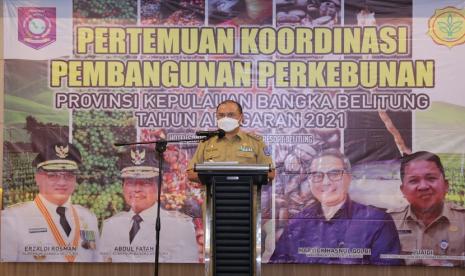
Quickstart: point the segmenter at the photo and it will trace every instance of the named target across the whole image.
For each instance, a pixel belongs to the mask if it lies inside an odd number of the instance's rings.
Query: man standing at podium
[[[187,171],[189,180],[199,182],[198,174],[194,170],[195,164],[200,164],[210,162],[236,162],[242,165],[264,164],[270,166],[272,170],[268,173],[268,180],[272,180],[275,174],[274,167],[271,156],[271,151],[265,144],[260,136],[242,131],[240,126],[243,121],[243,111],[241,106],[238,102],[231,100],[227,100],[222,102],[217,106],[216,111],[217,126],[225,132],[224,137],[215,136],[206,141],[201,142],[198,146],[196,151],[189,163]],[[243,222],[251,223],[248,219],[256,217],[257,201],[253,200],[252,206],[245,204],[252,208],[254,215],[245,219],[239,219]],[[249,269],[247,265],[238,265],[234,267],[238,271]],[[222,231],[223,236],[227,237],[232,233],[227,230],[221,230],[215,229],[214,232]],[[219,250],[221,252],[228,252],[228,245]],[[244,250],[249,250],[249,246],[244,248],[239,247],[239,251]],[[206,206],[205,201],[202,207],[204,216]],[[257,191],[254,186],[254,198],[257,198]],[[252,231],[252,225],[249,229],[239,231]],[[217,249],[214,241],[211,246]],[[219,214],[213,214],[213,219]],[[209,222],[205,216],[203,220]],[[222,268],[226,271],[230,272],[227,268]],[[221,222],[217,224],[221,226]],[[249,256],[253,256],[252,252]]]
[[[153,262],[155,254],[155,229],[157,210],[157,202],[158,190],[157,185],[159,172],[155,149],[140,146],[130,149],[121,155],[119,163],[123,180],[123,195],[126,203],[131,209],[126,212],[121,212],[104,221],[103,226],[100,250],[103,260],[107,262]],[[185,263],[197,263],[200,258],[192,218],[177,211],[169,211],[162,208],[160,212],[161,222],[160,245],[160,262]]]
[[[268,180],[274,179],[275,173],[271,155],[271,150],[265,144],[260,136],[252,133],[243,132],[240,127],[243,120],[243,112],[242,107],[238,102],[231,100],[227,100],[220,103],[217,107],[216,112],[216,116],[218,127],[226,132],[225,137],[220,138],[216,136],[199,144],[195,153],[189,163],[187,171],[189,180],[199,182],[198,175],[194,170],[194,165],[206,162],[214,162],[235,161],[241,164],[268,164],[272,167],[272,171],[268,173]]]

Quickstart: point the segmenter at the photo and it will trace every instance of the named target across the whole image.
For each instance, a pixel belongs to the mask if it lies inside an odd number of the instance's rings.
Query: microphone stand
[[[216,135],[207,135],[206,137],[202,138],[183,139],[175,140],[168,140],[162,139],[155,141],[138,142],[122,143],[115,143],[114,145],[119,147],[120,146],[136,145],[151,144],[156,144],[155,148],[158,154],[159,160],[158,190],[158,202],[157,206],[156,229],[156,240],[155,263],[155,268],[154,275],[157,276],[159,275],[159,243],[161,227],[160,213],[161,203],[160,204],[161,196],[161,190],[163,178],[163,167],[164,153],[166,150],[168,143],[185,142],[189,142],[196,141],[196,142],[205,141]]]

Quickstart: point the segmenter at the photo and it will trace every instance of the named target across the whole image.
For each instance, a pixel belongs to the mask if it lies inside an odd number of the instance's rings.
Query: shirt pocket
[[[239,151],[236,155],[240,163],[245,163],[247,164],[256,163],[256,156],[254,152],[246,152]]]
[[[417,247],[416,238],[412,230],[399,230],[398,232],[400,241],[401,243],[401,249],[402,253],[407,254],[413,253],[414,251],[418,249]]]
[[[219,159],[220,155],[219,151],[209,151],[211,152],[206,152],[205,155],[205,161],[217,161]]]

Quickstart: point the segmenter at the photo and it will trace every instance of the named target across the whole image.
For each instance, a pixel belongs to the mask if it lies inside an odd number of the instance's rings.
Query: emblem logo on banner
[[[56,8],[50,7],[18,7],[18,40],[28,46],[37,50],[42,48],[56,41]]]
[[[436,10],[434,15],[430,18],[428,22],[429,28],[429,34],[436,43],[442,45],[448,46],[449,48],[465,43],[465,9],[461,10],[453,7],[447,7],[443,9]]]

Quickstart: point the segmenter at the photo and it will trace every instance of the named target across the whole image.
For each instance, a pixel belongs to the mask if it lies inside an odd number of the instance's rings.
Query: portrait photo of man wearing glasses
[[[96,216],[88,209],[80,205],[72,204],[71,197],[77,185],[78,166],[81,162],[81,154],[75,146],[57,137],[46,138],[47,143],[40,146],[40,151],[31,164],[36,168],[35,179],[39,192],[33,201],[19,203],[9,207],[2,212],[1,221],[2,230],[1,237],[1,255],[3,261],[30,262],[92,262],[98,260],[97,246],[99,234]]]
[[[380,254],[398,254],[400,250],[400,243],[395,225],[390,215],[378,208],[361,204],[354,201],[349,197],[349,189],[352,179],[350,162],[339,150],[329,149],[318,153],[311,163],[308,180],[312,194],[316,199],[315,203],[311,205],[298,214],[289,219],[287,226],[277,242],[275,250],[269,261],[273,263],[311,263],[334,264],[369,264],[396,265],[401,263],[396,259],[382,259]]]

